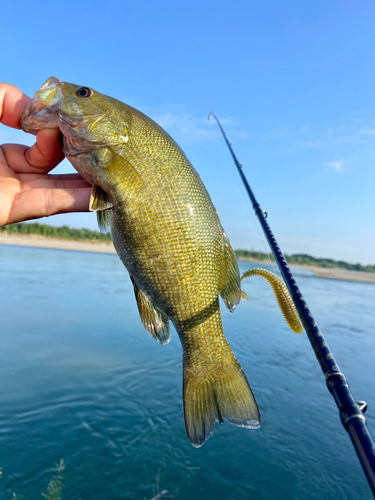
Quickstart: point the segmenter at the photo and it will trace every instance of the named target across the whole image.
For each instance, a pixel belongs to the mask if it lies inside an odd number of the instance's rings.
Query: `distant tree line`
[[[348,270],[370,272],[375,272],[375,265],[363,265],[359,263],[353,264],[343,261],[338,261],[326,258],[317,258],[307,254],[295,254],[291,255],[285,254],[285,258],[289,264],[300,264],[323,267],[326,268],[339,268]],[[261,261],[267,261],[269,257],[266,253],[256,251],[239,249],[235,251],[237,258],[249,258]],[[271,254],[271,261],[274,262],[273,256]]]
[[[88,229],[78,229],[70,228],[69,226],[55,227],[44,224],[36,223],[17,223],[1,227],[0,228],[0,233],[5,232],[13,234],[26,234],[31,235],[31,234],[62,239],[77,240],[104,241],[111,241],[110,233],[104,234],[98,231],[92,231]]]

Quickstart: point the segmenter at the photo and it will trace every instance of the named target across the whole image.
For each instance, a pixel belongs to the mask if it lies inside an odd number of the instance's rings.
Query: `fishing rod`
[[[266,220],[268,214],[262,210],[248,182],[242,169],[242,165],[237,158],[222,126],[217,116],[212,111],[207,118],[214,117],[220,129],[230,151],[253,207],[274,257],[297,310],[309,340],[325,377],[327,386],[335,401],[339,410],[341,422],[349,434],[375,498],[375,444],[369,432],[364,414],[367,409],[367,404],[362,401],[356,402],[351,393],[348,382],[338,366],[331,351],[320,330],[301,292],[282,252]]]

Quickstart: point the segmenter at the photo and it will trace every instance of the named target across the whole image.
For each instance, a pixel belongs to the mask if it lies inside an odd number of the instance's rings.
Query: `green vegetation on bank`
[[[44,224],[36,223],[16,223],[1,227],[0,228],[0,234],[3,232],[14,234],[41,235],[41,236],[57,238],[61,239],[78,240],[101,241],[106,242],[111,241],[110,233],[104,234],[98,231],[93,231],[86,229],[78,229],[70,228],[69,226],[55,227]]]
[[[326,258],[316,258],[307,254],[297,254],[291,255],[285,254],[285,258],[289,264],[297,264],[315,266],[326,268],[338,268],[347,270],[369,272],[375,273],[375,265],[352,264],[344,261],[338,261]],[[261,261],[268,261],[268,255],[262,252],[245,250],[235,250],[237,258],[242,259],[240,258],[246,259],[248,258]],[[272,254],[270,259],[274,262]]]
[[[77,241],[81,240],[99,242],[111,242],[111,237],[109,233],[105,234],[98,231],[93,231],[86,229],[75,229],[68,226],[56,227],[38,223],[16,223],[0,227],[0,236],[2,232],[13,234],[18,234],[37,235],[62,239],[76,240]],[[285,257],[289,264],[297,264],[315,266],[326,268],[338,268],[348,270],[370,272],[375,273],[375,265],[352,264],[347,262],[324,258],[316,258],[307,254],[297,254],[291,255],[285,254]],[[244,250],[240,249],[235,251],[237,258],[250,259],[261,261],[268,261],[268,255],[262,252],[250,250]],[[273,255],[270,260],[274,261]]]

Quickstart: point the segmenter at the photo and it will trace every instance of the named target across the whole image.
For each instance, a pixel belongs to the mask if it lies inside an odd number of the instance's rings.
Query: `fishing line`
[[[266,219],[267,215],[261,208],[251,188],[222,126],[217,116],[211,112],[209,119],[211,115],[215,118],[229,149],[247,193],[252,203],[253,208],[261,226],[265,237],[271,250],[297,311],[325,378],[327,386],[338,408],[341,421],[344,428],[348,432],[372,491],[375,497],[375,444],[367,426],[364,414],[367,409],[367,404],[362,401],[356,402],[350,390],[348,382],[338,365],[304,298]]]

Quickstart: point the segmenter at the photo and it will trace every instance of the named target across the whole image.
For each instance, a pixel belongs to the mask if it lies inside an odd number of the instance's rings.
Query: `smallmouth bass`
[[[32,99],[21,120],[21,127],[26,132],[34,133],[41,128],[59,127],[63,135],[63,153],[80,174],[93,185],[89,209],[97,213],[99,228],[104,231],[110,230],[116,251],[130,274],[142,323],[149,334],[163,345],[170,341],[169,319],[175,325],[183,348],[183,396],[186,431],[192,445],[199,448],[214,431],[216,422],[227,421],[240,427],[257,428],[261,424],[258,407],[247,380],[224,335],[220,314],[219,293],[230,311],[234,311],[241,298],[240,276],[233,249],[223,229],[210,197],[197,173],[177,144],[163,129],[141,112],[119,101],[88,88],[62,82],[51,76]]]

